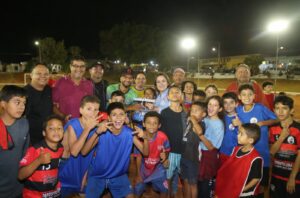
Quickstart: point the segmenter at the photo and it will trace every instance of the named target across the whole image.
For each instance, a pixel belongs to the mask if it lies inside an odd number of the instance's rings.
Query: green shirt
[[[130,88],[129,89],[125,95],[125,105],[129,105],[133,104],[134,100],[134,98],[137,98],[137,96],[135,92]],[[107,89],[107,100],[111,99],[111,94],[115,91],[119,90],[120,83],[119,85],[119,83],[117,84],[113,84],[108,86]]]

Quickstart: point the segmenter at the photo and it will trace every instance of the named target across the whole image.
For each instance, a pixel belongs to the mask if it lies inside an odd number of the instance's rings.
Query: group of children
[[[106,113],[99,112],[100,100],[94,96],[86,96],[81,100],[80,109],[81,118],[72,118],[66,125],[59,116],[50,116],[45,122],[43,128],[44,141],[28,147],[28,124],[22,116],[25,108],[26,94],[23,89],[15,86],[6,86],[2,89],[0,98],[2,109],[0,123],[1,130],[0,169],[1,174],[11,168],[10,179],[0,181],[0,186],[8,185],[11,191],[21,189],[18,179],[24,182],[23,197],[67,197],[79,193],[85,193],[86,197],[96,198],[106,194],[108,189],[113,197],[125,197],[142,196],[148,184],[162,197],[175,196],[179,177],[183,183],[183,197],[210,197],[227,198],[260,196],[269,187],[270,167],[272,166],[270,190],[271,197],[300,197],[300,124],[293,120],[293,100],[287,96],[277,96],[274,101],[274,113],[266,107],[254,101],[255,93],[252,85],[246,84],[239,87],[239,95],[229,92],[220,97],[216,86],[207,86],[206,93],[198,89],[192,81],[186,81],[181,88],[171,85],[167,90],[167,100],[169,104],[166,108],[157,110],[152,100],[156,99],[156,91],[152,88],[145,88],[144,94],[143,109],[128,114],[124,106],[125,96],[121,91],[113,92]],[[137,156],[142,156],[137,166],[139,178],[133,187],[128,178],[128,172],[133,145],[135,146]],[[17,194],[4,194],[0,193],[0,197],[16,197]]]

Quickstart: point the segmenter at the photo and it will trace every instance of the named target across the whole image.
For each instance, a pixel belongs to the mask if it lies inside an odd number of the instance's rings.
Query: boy
[[[255,145],[255,147],[262,157],[264,161],[264,166],[263,175],[261,183],[261,187],[265,187],[264,192],[267,188],[269,179],[270,154],[269,150],[268,137],[268,126],[269,126],[277,122],[275,114],[270,110],[266,107],[259,103],[254,103],[255,94],[253,86],[249,84],[244,84],[239,87],[239,96],[238,96],[242,103],[243,104],[237,107],[237,117],[233,121],[234,126],[240,126],[239,122],[244,123],[255,123],[260,127],[261,131],[261,135],[259,141]]]
[[[231,154],[234,147],[237,146],[238,127],[237,127],[232,124],[232,120],[237,116],[236,113],[236,108],[238,105],[238,99],[237,95],[233,92],[227,92],[222,96],[223,106],[225,113],[224,118],[225,128],[225,132],[221,147],[220,148],[220,161],[221,165],[228,159]]]
[[[197,184],[198,175],[199,159],[199,153],[198,148],[200,141],[199,134],[203,134],[204,128],[202,122],[206,114],[207,107],[206,103],[197,101],[193,103],[191,107],[190,114],[188,121],[188,125],[184,133],[182,141],[183,141],[183,151],[180,164],[181,172],[182,179],[184,180],[184,197],[190,197],[197,198],[198,193]]]
[[[170,86],[168,93],[168,99],[170,102],[170,106],[163,110],[161,113],[162,122],[161,127],[161,131],[165,132],[170,142],[171,150],[168,158],[169,160],[169,167],[167,170],[167,177],[169,184],[169,195],[173,194],[172,196],[176,194],[177,188],[177,183],[178,179],[177,179],[180,172],[180,165],[181,155],[183,151],[182,139],[184,130],[186,127],[186,123],[187,115],[181,106],[181,102],[183,98],[182,92],[180,88],[175,86]],[[171,186],[173,179],[175,183]]]
[[[238,142],[240,146],[235,147],[232,154],[229,158],[218,171],[216,181],[215,194],[217,198],[229,198],[248,197],[252,197],[257,194],[258,187],[262,176],[263,165],[263,161],[259,154],[256,150],[253,145],[259,140],[260,136],[260,127],[256,124],[247,123],[239,126]]]
[[[125,102],[125,96],[123,92],[119,90],[116,90],[118,91],[114,91],[111,95],[111,98],[109,99],[109,103],[115,102],[119,102],[124,104]]]
[[[197,89],[199,90],[194,90],[193,95],[193,101],[200,101],[204,102],[206,98],[206,93],[202,90],[201,90]]]
[[[86,140],[98,123],[99,117],[97,117],[99,111],[99,107],[100,103],[98,97],[89,95],[82,98],[79,111],[80,111],[81,117],[72,119],[64,126],[65,130],[64,137],[62,143],[64,146],[63,160],[61,162],[59,169],[59,179],[62,185],[61,192],[62,198],[73,194],[84,193],[83,184],[83,179],[89,166],[93,156],[92,157],[93,151],[89,155],[83,156],[80,153]]]
[[[168,186],[165,169],[163,165],[167,158],[167,154],[170,150],[169,142],[167,136],[162,132],[157,130],[160,126],[160,115],[154,111],[150,111],[145,114],[144,118],[143,125],[146,131],[145,136],[149,142],[149,153],[148,157],[144,157],[142,161],[141,170],[140,172],[142,180],[143,181],[135,185],[134,192],[136,195],[141,196],[145,190],[147,183],[152,183],[154,190],[160,192],[160,197],[167,197],[168,190]]]
[[[99,197],[106,188],[109,189],[113,197],[127,197],[132,196],[132,189],[128,178],[127,173],[129,167],[130,155],[132,148],[132,143],[134,143],[144,156],[148,156],[148,141],[144,136],[143,130],[136,127],[137,132],[139,137],[144,139],[144,143],[141,143],[136,136],[132,137],[133,130],[125,125],[124,124],[126,117],[125,109],[122,103],[115,102],[108,105],[107,112],[110,119],[99,124],[97,129],[93,134],[86,142],[81,152],[83,156],[92,153],[94,156],[89,169],[87,182],[86,197],[91,198]],[[90,151],[95,147],[95,153]]]
[[[41,141],[28,149],[24,158],[20,162],[20,167],[18,177],[18,179],[23,180],[25,179],[23,193],[23,198],[57,197],[60,197],[60,184],[58,181],[58,164],[63,152],[63,148],[60,142],[63,137],[63,124],[64,120],[56,115],[47,117],[43,125],[43,132],[44,140]]]
[[[26,93],[25,89],[19,87],[14,85],[5,85],[1,91],[0,96],[1,111],[0,118],[0,184],[0,196],[13,198],[22,196],[22,192],[23,186],[18,180],[18,176],[19,162],[24,155],[28,147],[29,143],[29,126],[27,120],[21,116],[25,109],[26,97]]]
[[[289,198],[300,197],[300,176],[299,172],[300,162],[300,125],[298,122],[294,121],[292,115],[294,111],[293,104],[293,99],[287,96],[277,96],[274,102],[275,106],[274,110],[280,122],[270,128],[270,145],[271,143],[270,152],[274,158],[274,162],[272,168],[272,172],[270,192],[272,198],[277,198],[282,197]]]
[[[263,92],[264,95],[268,103],[271,110],[273,111],[275,95],[272,91],[273,91],[273,83],[269,81],[267,81],[262,84]]]

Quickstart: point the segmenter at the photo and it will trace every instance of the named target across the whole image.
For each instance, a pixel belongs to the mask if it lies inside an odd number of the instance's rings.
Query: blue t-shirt
[[[204,119],[205,127],[205,131],[204,135],[212,144],[215,148],[219,149],[222,143],[222,142],[224,135],[224,125],[221,119],[211,119],[207,117],[205,118]],[[199,146],[201,149],[202,150],[208,150],[204,144],[202,143],[204,142],[200,142]]]
[[[278,118],[276,116],[273,112],[263,105],[259,103],[255,103],[252,108],[252,109],[246,112],[243,106],[241,105],[237,107],[237,112],[238,116],[242,123],[256,123],[262,121],[270,120],[274,120]],[[269,167],[270,165],[270,156],[268,140],[268,126],[262,126],[260,127],[261,131],[261,135],[260,138],[256,144],[254,146],[260,154],[264,161],[264,163],[263,163],[265,167]]]
[[[130,159],[130,155],[132,147],[133,142],[132,129],[124,125],[121,131],[118,135],[115,135],[108,130],[104,133],[99,136],[98,144],[96,146],[96,154],[93,158],[91,165],[89,169],[89,177],[96,177],[102,179],[108,179],[117,177],[126,174],[128,171]]]
[[[234,147],[238,145],[237,134],[238,136],[238,127],[233,126],[232,121],[236,117],[233,115],[231,116],[226,114],[224,118],[225,124],[225,132],[221,147],[220,148],[220,152],[225,155],[230,156],[232,152]]]
[[[84,156],[79,153],[77,157],[75,157],[71,155],[70,156],[64,163],[60,164],[59,169],[59,179],[61,182],[62,187],[72,188],[77,189],[78,192],[80,192],[83,177],[86,172],[87,171],[92,159],[93,154],[92,150],[88,155]],[[64,126],[65,132],[69,125],[71,125],[72,126],[75,132],[77,139],[79,138],[82,133],[84,129],[82,127],[80,123],[79,118],[73,118]],[[94,130],[90,132],[89,136],[91,136],[95,130],[94,128]]]

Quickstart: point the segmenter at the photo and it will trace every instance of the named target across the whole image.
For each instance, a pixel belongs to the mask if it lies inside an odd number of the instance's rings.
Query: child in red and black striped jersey
[[[43,132],[44,140],[32,146],[28,149],[24,158],[20,162],[20,167],[18,177],[21,180],[25,180],[24,185],[23,194],[23,198],[37,198],[44,197],[42,198],[52,197],[50,198],[60,197],[60,184],[58,180],[58,164],[63,152],[63,148],[60,143],[63,137],[63,120],[59,117],[54,115],[47,118],[43,126]]]
[[[300,174],[299,170],[300,166],[300,123],[294,121],[292,115],[294,111],[293,106],[293,99],[287,96],[277,96],[274,102],[275,106],[274,111],[278,118],[280,122],[269,129],[270,133],[270,142],[271,146],[270,153],[274,156],[272,171],[272,175],[270,189],[270,193],[272,198],[277,198],[282,197],[289,198],[300,197]]]

